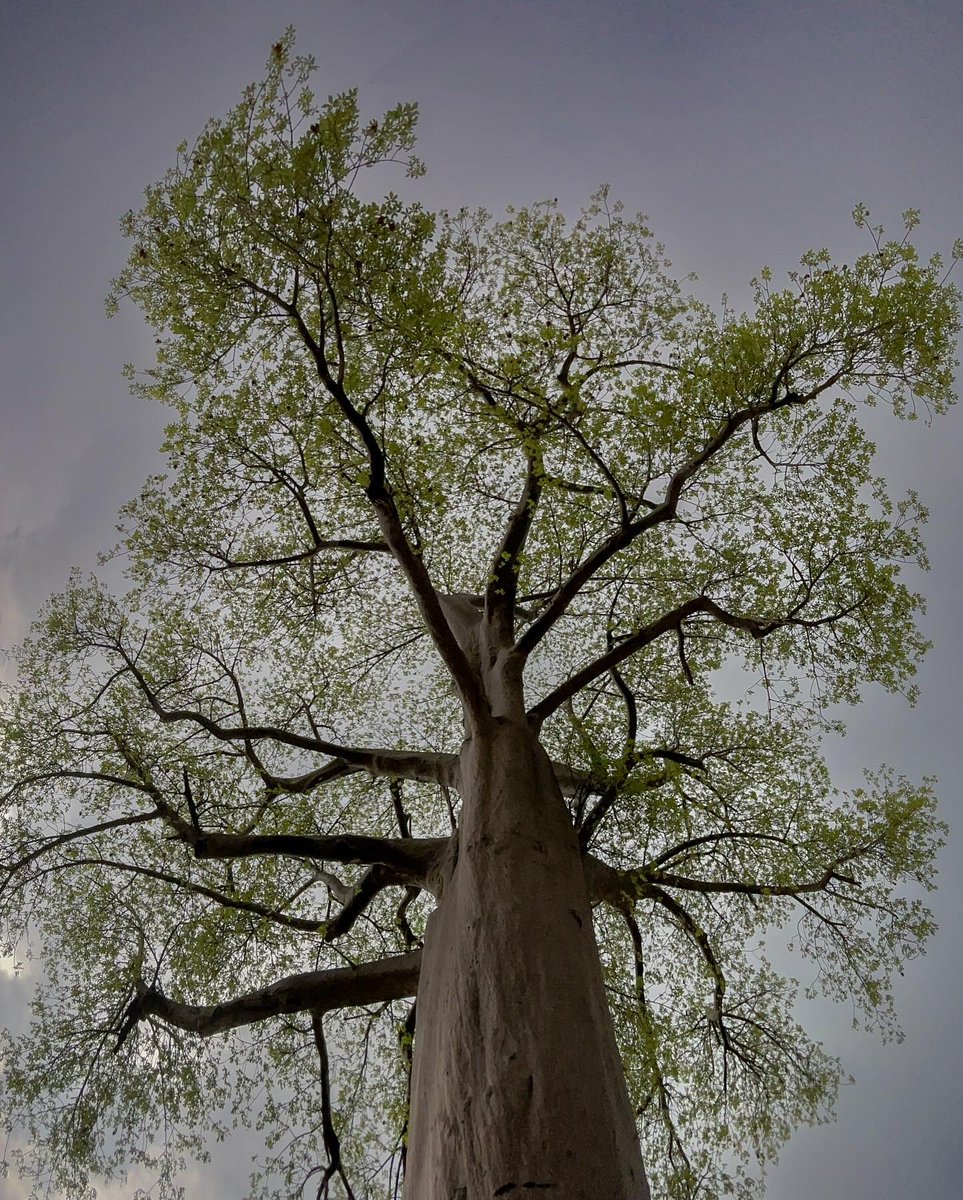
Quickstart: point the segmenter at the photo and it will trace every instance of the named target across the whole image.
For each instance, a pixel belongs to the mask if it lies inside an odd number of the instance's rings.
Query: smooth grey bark
[[[467,738],[460,757],[462,817],[437,907],[429,921],[418,991],[405,1200],[468,1200],[544,1194],[572,1200],[649,1200],[639,1141],[609,1014],[579,845],[551,765],[519,705],[513,715],[496,717]]]
[[[285,977],[268,986],[215,1005],[194,1005],[173,1000],[142,980],[137,980],[134,996],[121,1022],[118,1032],[118,1045],[122,1044],[138,1022],[155,1016],[166,1024],[205,1037],[252,1024],[277,1015],[310,1012],[319,1015],[342,1008],[378,1003],[415,994],[420,969],[421,951],[416,951],[354,966],[299,973]]]

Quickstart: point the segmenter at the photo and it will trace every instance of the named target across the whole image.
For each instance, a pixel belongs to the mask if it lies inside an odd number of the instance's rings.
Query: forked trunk
[[[577,839],[546,755],[525,720],[500,718],[464,744],[461,761],[462,809],[457,854],[428,928],[418,995],[405,1197],[409,1200],[483,1200],[543,1195],[565,1200],[649,1200],[639,1143],[608,1010]]]

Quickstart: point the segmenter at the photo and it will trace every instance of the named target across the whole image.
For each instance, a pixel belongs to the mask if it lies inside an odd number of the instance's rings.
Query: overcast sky
[[[571,211],[604,181],[630,210],[645,212],[681,274],[697,271],[704,299],[742,298],[747,280],[764,264],[787,269],[807,247],[827,245],[845,258],[866,248],[848,215],[858,200],[894,229],[907,206],[923,209],[922,244],[946,251],[963,232],[963,11],[948,0],[497,0],[275,0],[115,2],[111,0],[4,0],[0,25],[0,646],[15,642],[46,595],[113,541],[115,511],[160,464],[155,453],[164,416],[128,398],[119,370],[125,360],[147,363],[153,346],[131,311],[107,322],[102,299],[125,254],[117,219],[172,162],[175,145],[236,102],[244,85],[260,77],[269,46],[289,23],[298,28],[300,50],[317,56],[320,94],[358,86],[363,109],[373,117],[401,99],[420,101],[425,203],[434,207],[521,204],[556,195]],[[963,875],[959,697],[963,658],[959,610],[963,412],[930,427],[879,423],[880,454],[897,489],[917,486],[931,509],[927,631],[936,646],[922,674],[923,699],[915,710],[872,693],[833,760],[843,778],[884,759],[906,774],[939,776],[946,818],[954,827],[934,904],[941,929],[927,958],[909,969],[897,995],[907,1041],[887,1046],[851,1030],[849,1010],[813,1007],[806,1019],[857,1078],[842,1094],[836,1126],[798,1134],[770,1176],[769,1199],[958,1200],[963,1192]],[[25,1013],[26,984],[0,973],[0,1016],[16,1025]],[[214,1200],[239,1200],[237,1178],[217,1169],[197,1177],[197,1193]]]

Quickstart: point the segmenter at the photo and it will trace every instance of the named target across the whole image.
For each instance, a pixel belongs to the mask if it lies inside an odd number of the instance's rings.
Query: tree
[[[958,299],[938,256],[922,262],[911,240],[916,211],[896,241],[855,210],[869,247],[850,267],[811,251],[780,290],[767,269],[753,282],[753,311],[717,313],[684,293],[648,228],[599,191],[571,227],[552,200],[494,221],[486,212],[428,213],[417,202],[374,192],[366,169],[400,163],[415,178],[413,105],[364,123],[353,92],[316,104],[290,32],[272,50],[266,76],[224,120],[212,121],[122,225],[134,248],[112,296],[137,302],[157,334],[157,364],[132,389],[170,405],[169,465],[124,512],[125,597],[79,574],[45,609],[22,648],[3,715],[2,901],[9,953],[33,951],[44,965],[31,1032],[4,1045],[4,1113],[23,1139],[16,1167],[37,1184],[87,1196],[88,1176],[144,1166],[174,1195],[178,1169],[237,1123],[256,1123],[267,1143],[255,1174],[263,1195],[386,1196],[423,1200],[535,1194],[632,1200],[648,1196],[639,1134],[656,1196],[757,1195],[749,1160],[767,1161],[796,1125],[829,1114],[841,1069],[796,1023],[793,985],[766,961],[765,936],[788,921],[824,992],[851,1000],[870,1025],[895,1033],[888,980],[934,928],[922,901],[941,836],[932,789],[881,769],[848,794],[831,785],[819,742],[870,684],[907,692],[924,643],[902,567],[923,562],[918,497],[893,502],[874,472],[862,411],[882,401],[903,417],[950,404]]]

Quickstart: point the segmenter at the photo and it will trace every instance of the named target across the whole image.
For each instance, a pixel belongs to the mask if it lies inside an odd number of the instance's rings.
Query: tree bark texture
[[[636,1128],[607,1004],[581,857],[575,832],[548,759],[523,715],[495,717],[465,740],[460,765],[462,812],[457,844],[437,907],[429,922],[418,991],[405,1200],[482,1200],[543,1195],[566,1200],[649,1200]]]

